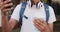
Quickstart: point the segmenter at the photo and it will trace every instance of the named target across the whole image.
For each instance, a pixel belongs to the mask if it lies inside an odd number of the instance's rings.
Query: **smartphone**
[[[0,27],[2,27],[2,12],[0,8]],[[3,1],[1,0],[0,0],[1,3]]]
[[[2,18],[1,9],[0,12],[0,28],[2,25]]]

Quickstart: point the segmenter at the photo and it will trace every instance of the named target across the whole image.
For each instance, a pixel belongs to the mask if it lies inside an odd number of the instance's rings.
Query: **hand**
[[[7,28],[8,24],[7,26],[8,22],[7,24],[8,18],[6,17],[8,10],[9,12],[12,8],[11,9],[12,5],[11,0],[7,0],[3,1],[0,0],[0,8],[2,12],[2,32],[7,32]]]
[[[3,13],[10,11],[10,10],[14,8],[11,8],[13,4],[12,5],[11,0],[7,0],[5,1],[0,1],[0,8]]]
[[[41,19],[37,18],[35,19],[34,20],[34,25],[35,25],[38,30],[39,28],[39,31],[44,32],[50,32],[50,30],[46,21],[45,21]]]

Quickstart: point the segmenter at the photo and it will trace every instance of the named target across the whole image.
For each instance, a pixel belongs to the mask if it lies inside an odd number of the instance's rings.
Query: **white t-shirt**
[[[27,3],[25,11],[23,17],[24,15],[29,18],[27,20],[24,16],[23,18],[22,27],[21,28],[21,32],[36,32],[35,28],[36,30],[36,27],[35,27],[33,22],[34,18],[40,18],[46,21],[46,16],[45,9],[43,3],[39,4],[43,6],[39,8],[36,8],[36,5],[33,5],[31,8]],[[13,13],[11,17],[12,18],[18,21],[19,21],[20,16],[19,18],[19,16],[21,5],[20,3],[19,6],[18,4],[16,8],[15,8]],[[52,23],[56,21],[56,20],[53,8],[49,6],[49,13],[50,15],[48,23]]]

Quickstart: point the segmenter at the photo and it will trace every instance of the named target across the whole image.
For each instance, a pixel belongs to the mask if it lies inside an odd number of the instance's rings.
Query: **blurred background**
[[[57,21],[55,22],[54,23],[54,32],[60,32],[60,0],[44,0],[44,3],[46,3],[53,7],[54,11],[55,12]],[[11,1],[15,4],[13,6],[15,9],[16,5],[17,5],[21,3],[23,1],[27,1],[25,0],[13,0]],[[12,32],[19,32],[20,28],[15,27]],[[9,19],[14,9],[11,11],[9,11],[8,18]],[[1,20],[0,23],[0,32],[2,32],[1,27]]]

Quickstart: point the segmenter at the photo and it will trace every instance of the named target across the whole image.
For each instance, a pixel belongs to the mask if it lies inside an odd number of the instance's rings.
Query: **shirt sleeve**
[[[20,4],[18,5],[17,5],[13,12],[11,16],[11,18],[16,20],[19,21],[19,17],[20,19],[19,14],[21,6],[21,4]]]
[[[56,19],[54,11],[52,7],[50,5],[49,8],[49,16],[50,14],[48,23],[52,23],[56,21]]]

